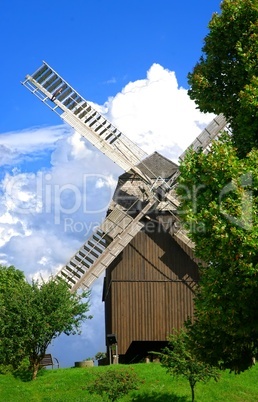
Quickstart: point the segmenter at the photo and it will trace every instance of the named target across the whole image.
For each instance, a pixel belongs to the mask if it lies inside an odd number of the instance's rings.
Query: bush
[[[5,374],[3,375],[10,373],[14,372],[13,371],[13,369],[12,365],[2,364],[0,364],[0,374]]]
[[[114,402],[123,396],[127,394],[132,390],[137,389],[139,384],[139,379],[133,369],[109,369],[102,373],[97,374],[95,378],[91,383],[86,386],[87,390],[91,393],[95,393],[102,396],[103,400],[107,399],[106,400]]]
[[[100,360],[104,358],[106,358],[106,353],[104,352],[98,352],[97,354],[96,352],[95,358],[96,360]]]

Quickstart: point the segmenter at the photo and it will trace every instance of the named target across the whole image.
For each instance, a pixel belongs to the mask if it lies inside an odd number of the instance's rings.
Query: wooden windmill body
[[[70,260],[56,275],[64,279],[72,291],[82,288],[89,288],[95,280],[105,271],[106,275],[104,280],[103,295],[105,310],[106,338],[114,334],[121,362],[139,361],[151,350],[159,350],[166,342],[167,337],[173,328],[180,328],[187,317],[193,315],[193,300],[194,288],[198,279],[198,270],[194,254],[194,245],[180,226],[177,210],[179,203],[175,191],[176,184],[179,173],[178,166],[157,152],[149,156],[115,127],[98,112],[44,61],[42,66],[31,75],[27,75],[22,84],[62,118],[78,132],[126,171],[120,177],[105,219]],[[220,114],[202,132],[190,146],[196,149],[200,148],[205,149],[226,125],[225,118]]]
[[[104,282],[103,297],[105,308],[106,334],[117,334],[117,340],[119,347],[119,361],[125,363],[140,361],[147,356],[149,351],[158,351],[165,346],[167,337],[171,333],[173,328],[179,329],[187,318],[193,314],[193,300],[194,288],[198,279],[198,269],[195,262],[192,248],[188,246],[188,254],[181,248],[173,236],[177,221],[175,208],[172,203],[161,199],[159,203],[142,218],[143,227],[106,270],[106,276]],[[147,195],[142,191],[140,179],[132,173],[126,173],[119,177],[118,184],[110,207],[110,211],[118,204],[126,207],[137,198],[136,208],[142,208],[141,204],[145,202]],[[162,179],[168,182],[177,170],[177,166],[156,152],[144,160],[138,167],[143,170],[147,167],[156,174],[149,177],[155,182],[157,173],[162,171]]]

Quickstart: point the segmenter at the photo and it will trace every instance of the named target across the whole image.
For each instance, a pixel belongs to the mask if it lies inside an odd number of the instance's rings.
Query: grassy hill
[[[19,378],[16,378],[11,375],[0,375],[0,402],[64,402],[100,402],[103,400],[97,395],[90,395],[84,388],[97,371],[107,370],[107,367],[93,367],[91,368],[79,368],[53,369],[42,370],[35,381],[26,382]],[[120,401],[151,402],[189,402],[191,401],[189,384],[185,380],[177,379],[173,379],[158,363],[142,364],[131,365],[143,382],[138,391],[133,391],[127,396]],[[210,381],[208,384],[197,384],[196,389],[196,402],[253,402],[258,401],[258,365],[240,375],[235,375],[228,372],[222,372],[221,378],[219,382]],[[114,369],[120,369],[121,365],[111,367]]]

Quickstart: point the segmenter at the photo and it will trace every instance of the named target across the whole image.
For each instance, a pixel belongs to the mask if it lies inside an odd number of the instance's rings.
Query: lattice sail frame
[[[27,75],[22,84],[52,110],[56,113],[66,122],[118,165],[126,171],[130,169],[136,169],[138,174],[143,174],[137,170],[136,165],[148,155],[105,118],[55,71],[45,61],[44,64],[31,75]],[[148,178],[142,177],[146,180]]]

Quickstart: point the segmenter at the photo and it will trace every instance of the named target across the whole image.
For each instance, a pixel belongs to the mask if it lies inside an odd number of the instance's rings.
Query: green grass
[[[100,402],[103,400],[97,395],[90,395],[85,388],[87,384],[96,372],[107,370],[107,367],[94,367],[90,368],[74,368],[42,370],[35,381],[26,382],[19,378],[15,378],[10,374],[4,375],[0,375],[0,402],[79,402],[83,401],[92,402]],[[189,384],[184,379],[173,379],[170,375],[166,374],[166,370],[156,363],[149,364],[136,364],[131,366],[143,381],[139,389],[122,398],[121,401],[150,402],[191,402],[191,396]],[[212,380],[206,384],[199,383],[196,387],[196,402],[253,402],[258,401],[258,365],[239,375],[229,374],[229,372],[222,372],[220,381],[216,383]],[[123,366],[119,365],[111,367],[117,370]]]

